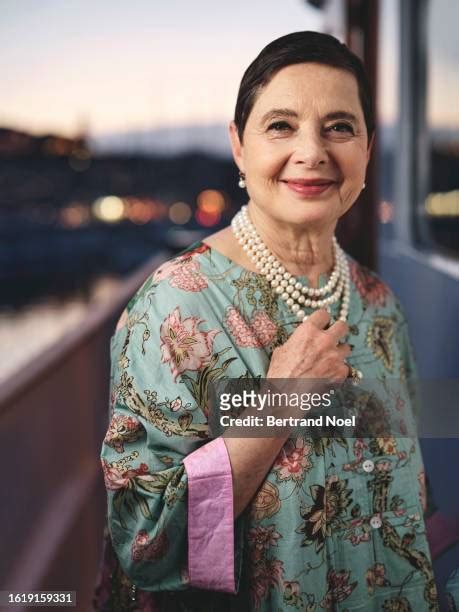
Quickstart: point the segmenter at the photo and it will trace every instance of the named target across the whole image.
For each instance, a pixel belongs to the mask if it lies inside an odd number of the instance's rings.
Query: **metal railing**
[[[0,456],[2,460],[2,502],[0,506],[0,590],[30,591],[35,590],[64,590],[77,592],[77,610],[89,611],[100,558],[106,501],[99,455],[107,424],[110,362],[109,345],[118,318],[126,304],[148,275],[168,256],[164,253],[153,257],[124,283],[114,295],[110,303],[98,304],[91,308],[83,322],[0,386]]]

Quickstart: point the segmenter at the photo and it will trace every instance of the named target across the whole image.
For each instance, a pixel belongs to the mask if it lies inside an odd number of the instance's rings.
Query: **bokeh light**
[[[104,222],[111,223],[119,222],[125,215],[125,205],[122,199],[116,196],[105,196],[95,200],[92,206],[93,213],[96,218]]]
[[[432,216],[459,216],[459,189],[444,193],[438,193],[430,194],[426,200],[425,207],[428,214]]]
[[[60,224],[64,227],[70,228],[71,229],[80,227],[86,225],[90,222],[90,211],[88,207],[83,204],[73,203],[68,206],[64,207],[60,212]]]
[[[379,221],[383,224],[387,224],[393,221],[394,215],[394,207],[393,203],[385,200],[384,200],[379,203],[378,213]]]
[[[210,227],[216,225],[220,221],[221,217],[221,213],[217,212],[206,212],[198,208],[195,212],[195,218],[197,222],[201,225],[205,227]]]
[[[199,209],[205,213],[215,214],[220,213],[221,214],[225,207],[225,200],[224,196],[220,191],[208,189],[203,191],[198,195],[197,200],[197,204]]]
[[[198,207],[195,213],[195,218],[199,224],[206,227],[210,227],[220,222],[225,205],[225,196],[218,190],[207,189],[202,191],[197,198],[197,205]]]
[[[132,222],[139,225],[145,224],[151,221],[155,213],[154,207],[149,200],[145,200],[133,197],[129,197],[124,199],[126,206],[125,215]]]
[[[179,201],[172,204],[169,209],[169,218],[171,222],[179,225],[183,225],[187,223],[191,219],[192,215],[192,211],[190,205],[185,202]]]

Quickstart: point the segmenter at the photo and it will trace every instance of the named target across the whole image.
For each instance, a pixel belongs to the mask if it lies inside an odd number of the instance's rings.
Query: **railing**
[[[28,591],[35,590],[56,590],[77,591],[77,610],[89,611],[100,557],[106,503],[99,454],[108,419],[109,342],[121,311],[143,281],[167,256],[163,253],[152,258],[123,284],[110,303],[94,306],[83,323],[0,386],[0,456],[2,460],[0,519],[0,590]]]

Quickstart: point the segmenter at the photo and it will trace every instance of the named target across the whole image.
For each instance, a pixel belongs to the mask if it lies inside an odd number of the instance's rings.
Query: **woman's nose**
[[[303,164],[309,168],[313,168],[323,163],[326,163],[328,159],[328,154],[326,144],[320,134],[312,133],[306,133],[308,134],[299,135],[294,154],[294,162]]]

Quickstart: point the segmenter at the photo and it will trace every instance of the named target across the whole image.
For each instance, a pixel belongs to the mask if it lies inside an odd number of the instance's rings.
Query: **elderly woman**
[[[239,186],[247,190],[248,202],[228,226],[163,265],[142,286],[127,306],[112,339],[111,420],[101,453],[109,504],[109,530],[115,555],[111,568],[111,590],[99,607],[110,610],[218,611],[269,610],[437,610],[437,599],[423,517],[424,491],[423,468],[417,438],[312,438],[307,427],[276,437],[209,436],[210,384],[228,378],[318,379],[342,382],[348,376],[385,380],[392,377],[406,382],[415,375],[406,322],[397,299],[385,284],[343,252],[333,235],[339,218],[349,210],[363,189],[374,133],[369,87],[360,61],[334,37],[314,32],[299,32],[277,39],[260,52],[243,76],[230,133],[233,155],[240,172]]]

